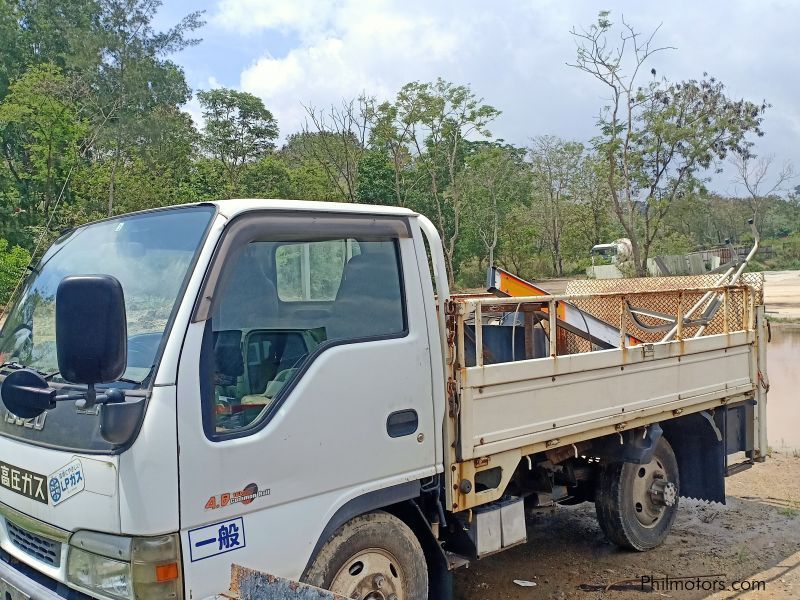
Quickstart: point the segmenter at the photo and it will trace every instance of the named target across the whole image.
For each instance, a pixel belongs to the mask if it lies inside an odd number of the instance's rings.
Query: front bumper
[[[0,598],[7,600],[92,600],[91,597],[76,591],[40,573],[34,569],[16,560],[4,551],[0,551]]]

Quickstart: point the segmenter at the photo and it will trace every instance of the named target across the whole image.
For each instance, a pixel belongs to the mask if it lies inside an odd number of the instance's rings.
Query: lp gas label
[[[49,486],[50,497],[53,505],[57,505],[85,489],[85,479],[83,469],[80,460],[76,459],[49,476]]]

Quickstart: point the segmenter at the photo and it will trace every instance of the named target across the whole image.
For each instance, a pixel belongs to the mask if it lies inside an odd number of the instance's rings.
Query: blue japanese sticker
[[[76,459],[52,474],[48,478],[48,486],[50,498],[53,505],[57,505],[85,489],[85,477],[80,459]]]
[[[190,549],[190,560],[194,562],[229,552],[245,547],[245,534],[243,522],[243,517],[237,518],[194,529],[188,532]]]

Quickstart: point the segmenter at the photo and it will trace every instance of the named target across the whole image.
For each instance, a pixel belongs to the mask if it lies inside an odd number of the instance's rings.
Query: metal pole
[[[482,367],[484,363],[483,343],[482,320],[482,308],[480,303],[478,303],[474,306],[475,338],[475,352],[476,366]],[[512,344],[515,342],[512,338]]]

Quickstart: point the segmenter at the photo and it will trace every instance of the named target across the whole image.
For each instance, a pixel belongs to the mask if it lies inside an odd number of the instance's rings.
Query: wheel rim
[[[677,488],[669,479],[669,475],[660,459],[654,458],[650,463],[643,465],[632,465],[635,469],[633,477],[632,501],[635,516],[642,526],[650,528],[655,527],[674,505],[677,499]]]
[[[370,548],[356,554],[348,560],[336,574],[330,587],[330,591],[351,599],[360,600],[406,600],[403,584],[403,573],[397,559],[390,553],[383,549]]]

